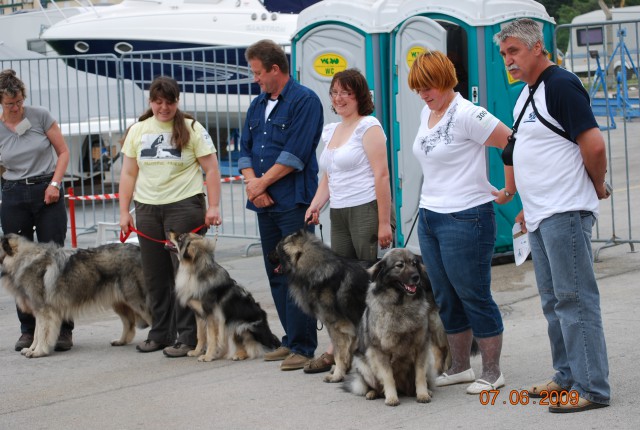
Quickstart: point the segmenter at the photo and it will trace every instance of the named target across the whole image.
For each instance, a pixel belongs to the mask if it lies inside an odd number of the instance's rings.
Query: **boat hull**
[[[159,75],[170,76],[179,81],[185,91],[197,93],[259,94],[259,87],[253,83],[253,77],[246,60],[244,47],[215,47],[193,44],[181,44],[169,42],[149,42],[145,44],[135,44],[143,48],[134,52],[122,55],[118,58],[111,55],[88,55],[63,57],[68,65],[82,71],[115,78],[129,79],[139,84],[140,88],[147,89],[153,79]],[[59,41],[51,45],[60,53],[66,53],[72,41]],[[103,41],[105,46],[113,46],[112,41]]]

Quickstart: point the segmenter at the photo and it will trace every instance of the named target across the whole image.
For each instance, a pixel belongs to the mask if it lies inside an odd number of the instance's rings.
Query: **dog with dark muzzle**
[[[266,313],[247,290],[238,284],[223,267],[216,262],[214,257],[215,243],[200,235],[193,233],[178,234],[170,231],[168,248],[178,254],[179,264],[175,285],[177,298],[183,306],[188,306],[196,313],[197,331],[197,347],[188,353],[189,356],[197,356],[199,361],[207,362],[230,355],[233,360],[242,360],[261,356],[265,350],[271,350],[279,347],[281,343],[271,330],[269,326]],[[232,355],[229,347],[230,339],[236,348]]]
[[[450,359],[446,334],[435,303],[431,286],[420,258],[407,250],[396,248],[387,252],[381,260],[369,269],[372,281],[366,297],[366,307],[358,329],[358,347],[354,357],[353,367],[356,373],[343,385],[347,391],[373,399],[384,396],[386,405],[395,406],[399,404],[398,393],[416,397],[419,403],[431,402],[431,393],[429,389],[438,374],[445,370]]]
[[[324,382],[338,382],[343,380],[351,365],[353,353],[356,347],[357,328],[365,308],[365,299],[370,280],[368,273],[362,263],[339,256],[321,241],[317,236],[303,229],[284,237],[267,257],[276,267],[276,272],[288,275],[290,294],[304,312],[320,321],[327,329],[334,348],[335,366],[331,373],[324,377]]]

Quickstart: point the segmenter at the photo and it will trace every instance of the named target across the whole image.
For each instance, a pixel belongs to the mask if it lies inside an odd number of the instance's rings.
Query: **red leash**
[[[129,225],[129,230],[126,234],[120,231],[120,240],[123,244],[127,240],[131,233],[131,232],[135,232],[139,236],[140,236],[157,243],[165,244],[165,245],[169,243],[169,240],[159,240],[151,237],[141,232],[134,227]],[[192,230],[191,233],[195,233],[199,231],[206,226],[204,224]]]

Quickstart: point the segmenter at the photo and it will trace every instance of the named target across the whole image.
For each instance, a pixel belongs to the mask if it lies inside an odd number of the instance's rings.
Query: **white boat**
[[[195,48],[217,46],[247,46],[260,39],[271,39],[282,44],[288,44],[296,28],[297,14],[271,12],[258,0],[126,0],[108,8],[92,10],[60,21],[45,31],[42,37],[59,53],[65,55],[92,54],[113,54],[120,55],[132,52],[158,50]],[[298,2],[302,7],[316,2],[307,0]]]
[[[68,65],[84,71],[114,77],[132,79],[145,90],[155,75],[168,75],[190,88],[193,93],[250,95],[256,93],[256,88],[251,88],[253,80],[244,57],[244,47],[262,39],[270,39],[280,44],[289,45],[297,23],[297,13],[281,13],[276,10],[295,12],[320,0],[270,0],[265,3],[273,7],[271,12],[260,0],[126,0],[107,8],[98,8],[58,22],[43,33],[42,38],[61,55],[102,55],[115,55],[119,62],[100,63],[73,59],[66,60]]]
[[[66,1],[59,5],[54,2],[49,2],[49,7],[42,8],[39,1],[33,9],[23,9],[7,14],[0,16],[0,42],[6,45],[19,49],[27,49],[45,55],[49,54],[53,52],[52,48],[40,39],[41,34],[52,25],[62,20],[91,10],[92,4],[88,1],[83,2],[73,2],[74,6],[68,6]]]

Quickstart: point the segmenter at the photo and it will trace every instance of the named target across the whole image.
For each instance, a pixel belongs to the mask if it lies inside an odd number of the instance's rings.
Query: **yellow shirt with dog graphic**
[[[204,192],[204,177],[197,158],[215,153],[216,149],[208,132],[201,124],[196,121],[193,128],[191,119],[184,119],[190,134],[189,144],[181,150],[176,149],[171,145],[173,122],[161,122],[152,117],[135,124],[130,128],[122,148],[122,153],[128,157],[136,159],[139,169],[134,192],[134,200],[143,203],[156,205],[174,203]]]

